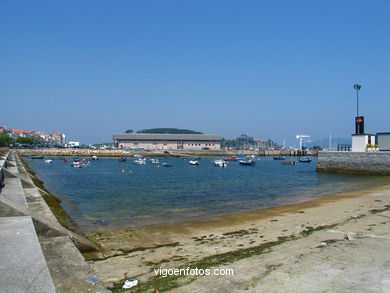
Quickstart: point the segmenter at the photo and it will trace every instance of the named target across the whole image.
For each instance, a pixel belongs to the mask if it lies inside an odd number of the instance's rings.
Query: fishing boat
[[[286,160],[286,157],[282,156],[276,156],[278,157],[273,157],[273,160]]]
[[[126,162],[127,160],[127,158],[123,157],[121,157],[117,159],[119,163],[120,162]]]
[[[189,163],[191,165],[199,165],[199,161],[194,160],[190,160]]]
[[[301,157],[303,158],[299,158],[298,161],[304,163],[309,163],[313,160],[311,158],[307,157]]]
[[[296,161],[286,161],[282,162],[282,164],[289,165],[296,165]]]
[[[44,159],[44,156],[31,156],[33,157],[29,157],[32,159]]]
[[[240,165],[251,166],[255,166],[256,162],[252,160],[240,160],[239,163]]]
[[[214,166],[225,168],[223,167],[227,167],[227,162],[226,162],[223,160],[216,160],[212,163],[214,163]]]
[[[229,158],[224,158],[224,161],[238,161],[239,159],[235,157],[227,157]]]

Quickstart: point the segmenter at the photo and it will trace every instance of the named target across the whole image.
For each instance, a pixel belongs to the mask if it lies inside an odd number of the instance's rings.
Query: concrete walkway
[[[0,276],[1,292],[6,293],[28,292],[45,293],[55,292],[55,288],[53,283],[37,236],[33,224],[31,217],[0,217],[0,260]]]
[[[40,191],[34,184],[17,155],[2,151],[0,159],[0,174],[4,180],[4,186],[0,191],[0,293],[34,292],[38,293],[55,292],[60,293],[109,292],[101,283],[99,279],[84,259],[77,247],[81,249],[96,249],[97,245],[81,235],[71,232],[60,225],[43,198]]]

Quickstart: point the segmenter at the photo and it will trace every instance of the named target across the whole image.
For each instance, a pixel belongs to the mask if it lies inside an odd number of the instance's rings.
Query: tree
[[[16,140],[17,143],[22,144],[30,144],[28,145],[38,144],[42,142],[42,140],[38,138],[28,137],[18,137]]]
[[[0,146],[10,146],[8,145],[14,141],[14,139],[8,135],[0,135]]]
[[[191,130],[186,129],[170,128],[154,128],[152,129],[146,129],[138,131],[137,132],[137,133],[141,133],[160,134],[204,134],[201,132],[199,132]]]

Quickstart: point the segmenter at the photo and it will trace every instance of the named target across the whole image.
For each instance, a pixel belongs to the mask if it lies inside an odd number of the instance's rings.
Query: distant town
[[[11,129],[4,126],[0,126],[0,146],[36,148],[81,148],[104,149],[118,148],[123,149],[186,149],[209,150],[215,149],[230,150],[278,150],[290,148],[283,144],[278,143],[269,138],[265,140],[245,134],[231,138],[224,138],[218,135],[205,134],[201,132],[186,129],[170,128],[160,128],[146,129],[135,131],[131,130],[127,130],[122,133],[113,134],[113,142],[104,142],[91,145],[76,141],[67,141],[67,135],[59,131],[54,131],[50,133],[46,133],[41,131],[31,130]],[[300,147],[303,149],[320,149],[327,143],[323,141],[312,142],[308,139]]]

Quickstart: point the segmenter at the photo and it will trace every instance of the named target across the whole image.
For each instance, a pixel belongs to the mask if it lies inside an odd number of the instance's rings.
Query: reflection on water
[[[315,172],[316,158],[309,164],[286,165],[267,157],[261,157],[254,167],[240,165],[236,162],[230,162],[227,168],[214,167],[212,163],[215,158],[203,158],[198,166],[190,166],[187,159],[179,158],[160,158],[160,163],[166,162],[173,165],[171,168],[159,167],[149,162],[145,165],[135,165],[132,160],[125,162],[119,162],[115,159],[101,159],[97,161],[91,161],[91,166],[84,168],[71,168],[69,164],[56,159],[50,164],[45,164],[43,160],[29,160],[29,164],[44,182],[48,190],[63,200],[62,205],[72,218],[85,230],[131,226],[147,225],[166,222],[204,217],[287,204],[314,198],[331,193],[349,192],[376,186],[387,184],[389,177],[349,175],[319,174]]]

